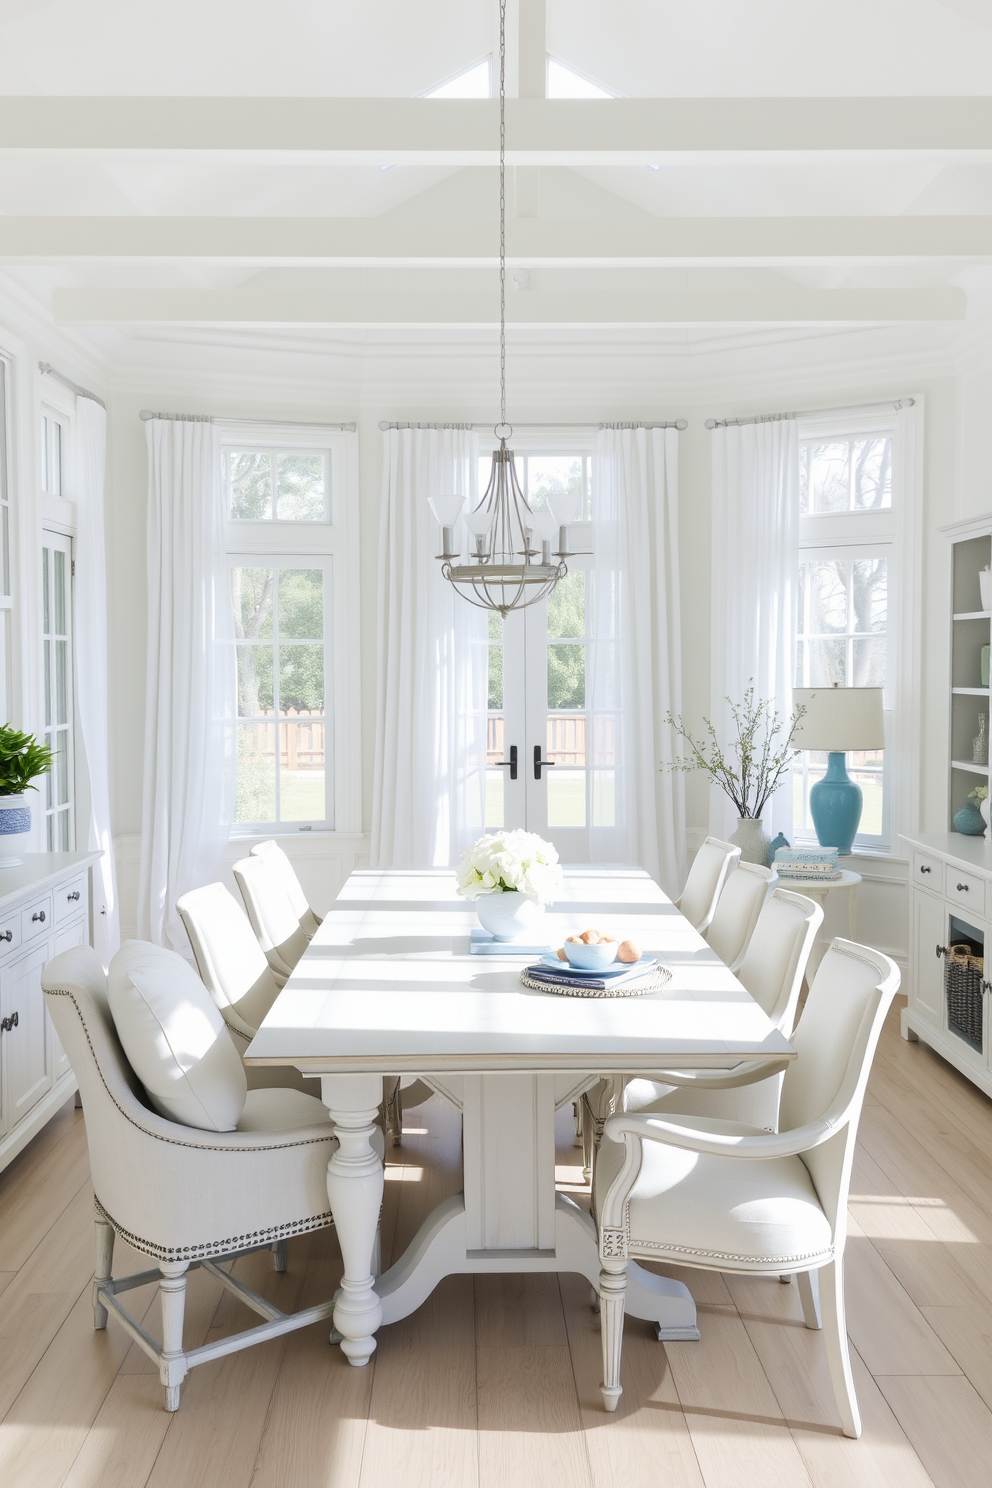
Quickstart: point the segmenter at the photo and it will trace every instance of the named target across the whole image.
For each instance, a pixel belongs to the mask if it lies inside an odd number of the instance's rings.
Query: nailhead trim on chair
[[[162,1261],[191,1261],[254,1247],[334,1225],[330,1210],[319,1216],[306,1218],[238,1236],[176,1248],[161,1246],[135,1235],[117,1222],[106,1210],[99,1200],[95,1198],[95,1206],[119,1236],[136,1249],[154,1259]]]
[[[235,1153],[279,1150],[308,1145],[317,1145],[328,1140],[333,1133],[300,1141],[275,1141],[250,1147],[242,1146],[211,1145],[207,1142],[188,1142],[162,1135],[135,1121],[116,1099],[106,1082],[95,1053],[90,1035],[77,1001],[69,989],[45,988],[47,995],[65,996],[70,999],[76,1011],[92,1054],[94,1063],[109,1097],[125,1119],[132,1125],[154,1139],[171,1144],[203,1151],[221,1151]],[[165,1117],[157,1118],[163,1120],[169,1120]]]
[[[764,1256],[754,1256],[698,1249],[691,1247],[631,1239],[628,1243],[628,1250],[639,1250],[662,1251],[666,1253],[699,1256],[707,1259],[773,1267],[778,1265],[823,1264],[834,1258],[833,1246],[824,1252],[815,1252],[802,1255]]]

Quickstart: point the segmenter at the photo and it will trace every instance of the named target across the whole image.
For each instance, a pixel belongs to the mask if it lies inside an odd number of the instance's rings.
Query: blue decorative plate
[[[585,978],[608,978],[636,970],[646,972],[657,964],[656,958],[643,954],[636,962],[627,963],[616,961],[598,969],[586,970],[571,966],[567,961],[563,961],[553,954],[546,954],[541,959],[541,964],[551,967],[561,972]]]

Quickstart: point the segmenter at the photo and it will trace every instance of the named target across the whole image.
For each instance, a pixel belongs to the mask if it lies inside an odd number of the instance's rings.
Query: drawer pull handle
[[[930,865],[921,865],[920,870],[921,874],[926,873],[928,874],[932,871]]]
[[[0,1032],[8,1032],[17,1027],[19,1022],[19,1017],[16,1010],[12,1015],[0,1020]]]
[[[46,919],[46,915],[44,910],[33,912],[32,917],[32,922],[39,921],[43,923]]]
[[[935,952],[937,959],[938,959],[947,954],[947,947],[939,944],[935,946]]]
[[[71,902],[74,901],[78,901],[80,898],[80,891],[74,891],[67,894],[67,900]]]
[[[12,942],[12,930],[9,929],[0,934],[0,941]]]
[[[965,892],[969,891],[969,885],[960,882],[955,886],[958,892],[964,891]]]

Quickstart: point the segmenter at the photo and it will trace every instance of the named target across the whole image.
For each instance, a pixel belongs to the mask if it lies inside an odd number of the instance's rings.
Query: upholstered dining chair
[[[728,874],[740,858],[741,848],[712,837],[707,837],[695,856],[680,898],[675,901],[682,914],[699,933],[703,934],[711,922]]]
[[[267,961],[279,988],[284,985],[309,943],[285,886],[284,880],[274,865],[271,854],[249,856],[234,863],[233,871],[253,933]]]
[[[323,921],[312,909],[291,861],[276,841],[270,839],[253,845],[250,856],[262,858],[280,877],[300,926],[309,940]]]
[[[776,871],[758,864],[740,861],[726,879],[711,921],[703,935],[708,944],[731,970],[736,972],[741,964],[770,888],[778,881]]]
[[[106,1328],[109,1312],[157,1364],[169,1412],[178,1409],[181,1384],[191,1367],[322,1319],[333,1312],[333,1300],[286,1315],[227,1269],[237,1256],[264,1249],[275,1250],[277,1269],[286,1269],[286,1238],[331,1225],[328,1164],[338,1146],[322,1102],[291,1088],[248,1091],[243,1067],[218,1013],[192,969],[177,956],[178,970],[162,962],[170,953],[130,941],[112,961],[108,979],[95,952],[87,946],[68,950],[51,959],[41,974],[47,1008],[81,1089],[95,1202],[96,1262],[93,1290],[94,1327]],[[187,1271],[200,1266],[265,1320],[256,1327],[188,1350],[183,1348],[183,1319]],[[161,1299],[162,1335],[160,1343],[122,1306],[121,1293],[158,1281]],[[151,1269],[115,1279],[111,1270],[116,1235],[155,1262]],[[113,996],[115,975],[124,988],[126,1027]],[[122,1045],[124,1037],[141,1065],[141,1078]],[[118,974],[118,957],[127,963]]]
[[[880,952],[837,938],[822,959],[792,1043],[798,1057],[784,1064],[780,1128],[776,1133],[725,1120],[625,1112],[607,1121],[594,1179],[593,1200],[599,1234],[604,1404],[612,1412],[619,1402],[624,1297],[628,1259],[635,1257],[720,1271],[797,1276],[807,1328],[823,1328],[829,1374],[844,1435],[859,1437],[861,1424],[848,1351],[844,1286],[847,1204],[856,1135],[869,1072],[882,1025],[901,978],[895,964]]]
[[[794,1026],[800,993],[813,944],[823,918],[823,909],[807,897],[779,887],[773,890],[762,908],[747,949],[736,974],[741,983],[762,1008],[779,1031],[789,1038]],[[782,1076],[777,1070],[770,1070],[764,1081],[753,1073],[747,1084],[738,1084],[733,1071],[712,1069],[697,1071],[670,1071],[647,1078],[637,1078],[626,1082],[622,1096],[622,1109],[647,1113],[678,1113],[743,1121],[764,1129],[776,1127]]]

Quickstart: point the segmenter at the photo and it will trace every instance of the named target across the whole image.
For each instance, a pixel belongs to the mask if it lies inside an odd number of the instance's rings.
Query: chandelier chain
[[[505,189],[505,38],[506,0],[500,0],[500,32],[499,36],[500,56],[499,90],[500,114],[499,191],[500,225],[499,273],[500,277],[500,393],[501,427],[506,429],[506,375],[505,320],[506,271],[505,262],[505,220],[506,212]]]

